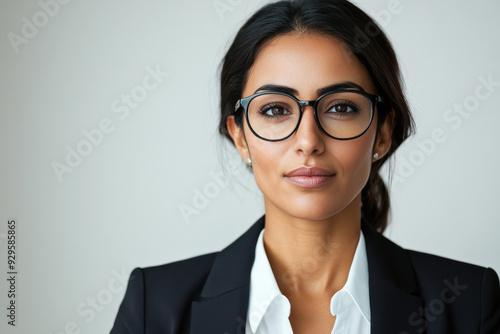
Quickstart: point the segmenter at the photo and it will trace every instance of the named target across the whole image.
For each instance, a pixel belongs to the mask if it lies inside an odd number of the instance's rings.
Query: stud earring
[[[248,158],[246,162],[247,162],[247,164],[251,166],[252,164],[252,159],[250,158]]]
[[[373,156],[373,157],[376,161],[379,157],[379,154],[377,153],[376,152]]]

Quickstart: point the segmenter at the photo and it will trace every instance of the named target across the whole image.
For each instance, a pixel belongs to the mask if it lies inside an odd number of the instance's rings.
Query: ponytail
[[[388,190],[378,171],[380,167],[376,168],[375,164],[379,162],[377,161],[372,168],[372,171],[367,183],[362,191],[362,208],[361,210],[362,218],[370,224],[374,228],[380,232],[384,231],[388,224],[390,208],[390,199]]]

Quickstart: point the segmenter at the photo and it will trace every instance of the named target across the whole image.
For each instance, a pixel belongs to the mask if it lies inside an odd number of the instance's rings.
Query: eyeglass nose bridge
[[[299,109],[299,117],[296,125],[293,131],[289,136],[289,137],[296,133],[298,130],[299,126],[300,126],[304,111],[303,110],[304,107],[309,106],[313,107],[313,114],[315,121],[316,124],[321,131],[323,133],[327,135],[328,136],[330,136],[326,131],[321,124],[317,115],[317,111],[316,109],[318,101],[318,100],[303,101],[296,99],[296,101],[300,108]]]
[[[306,106],[312,106],[314,107],[317,101],[316,100],[310,101],[303,101],[297,100],[298,104],[300,105],[301,109]]]

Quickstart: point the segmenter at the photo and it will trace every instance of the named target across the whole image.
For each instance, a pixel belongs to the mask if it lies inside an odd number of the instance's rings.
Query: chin
[[[318,221],[338,218],[343,217],[346,219],[356,217],[358,212],[360,214],[360,193],[357,197],[354,193],[352,196],[352,200],[346,200],[347,196],[342,196],[342,198],[335,196],[307,196],[298,198],[295,200],[289,201],[281,206],[277,203],[276,207],[287,215],[294,218],[314,221]]]
[[[285,212],[290,216],[299,219],[307,220],[312,221],[321,221],[331,219],[340,214],[343,211],[341,207],[337,210],[332,209],[331,207],[322,209],[316,206],[313,210],[310,205],[309,207],[303,209],[296,207],[292,209]]]

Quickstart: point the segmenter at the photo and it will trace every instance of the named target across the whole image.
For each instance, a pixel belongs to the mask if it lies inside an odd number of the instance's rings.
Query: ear
[[[226,124],[228,131],[233,141],[235,146],[243,160],[246,161],[250,156],[248,147],[244,133],[243,128],[237,125],[234,118],[234,114],[228,117]]]
[[[395,113],[392,109],[391,112],[386,116],[385,120],[377,131],[377,135],[375,139],[374,148],[373,152],[378,154],[380,158],[386,155],[390,148],[392,143],[392,137],[394,122],[394,117]]]

